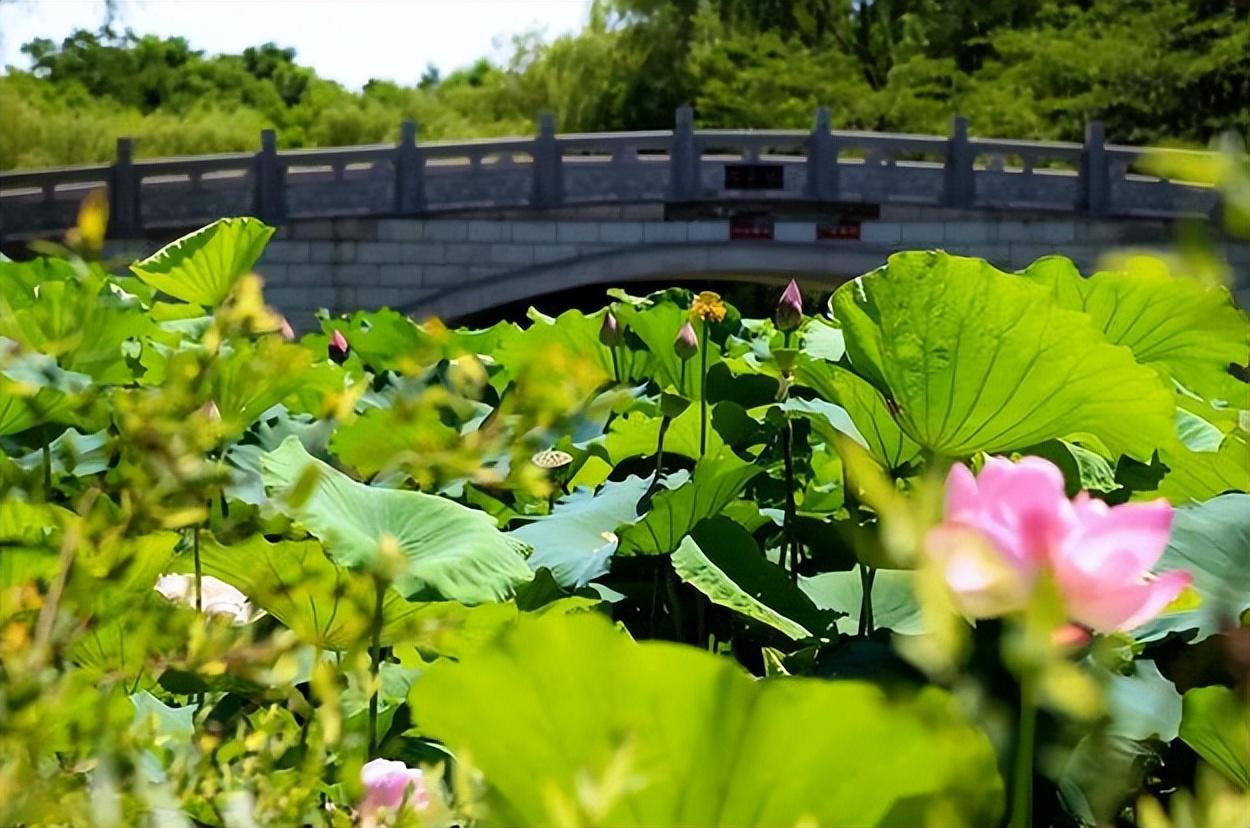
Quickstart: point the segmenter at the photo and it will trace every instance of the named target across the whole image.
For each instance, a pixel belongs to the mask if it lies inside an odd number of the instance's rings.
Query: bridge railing
[[[279,151],[274,131],[263,130],[259,152],[135,161],[132,139],[119,139],[114,164],[0,172],[0,232],[9,239],[52,234],[72,226],[80,198],[91,188],[108,189],[113,234],[124,237],[150,229],[193,225],[231,214],[255,214],[271,222],[330,216],[399,216],[482,209],[546,208],[582,204],[666,202],[801,202],[934,205],[952,208],[1075,212],[1097,216],[1174,216],[1210,213],[1217,203],[1212,188],[1143,174],[1141,161],[1151,153],[1179,151],[1106,145],[1101,124],[1090,123],[1082,144],[970,138],[966,119],[956,116],[949,136],[831,130],[828,110],[818,110],[812,130],[697,130],[689,107],[681,107],[671,130],[592,134],[557,134],[552,116],[542,116],[536,137],[418,143],[416,124],[405,121],[397,144]]]

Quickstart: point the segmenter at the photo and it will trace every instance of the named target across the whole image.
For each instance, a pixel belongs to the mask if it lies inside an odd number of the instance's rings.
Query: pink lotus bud
[[[610,310],[605,315],[599,333],[599,341],[606,347],[613,348],[622,344],[624,335],[617,319]]]
[[[424,809],[429,803],[429,793],[420,769],[407,767],[403,762],[378,758],[366,763],[361,769],[361,777],[365,792],[360,808],[362,815],[370,818],[380,807],[395,811],[403,805],[414,810]]]
[[[786,333],[796,330],[802,324],[803,316],[803,304],[801,292],[796,281],[791,279],[781,297],[777,306],[775,317],[777,328]]]
[[[674,349],[679,358],[684,361],[689,359],[695,355],[698,351],[698,342],[696,334],[691,324],[687,321],[680,330],[674,342]]]
[[[297,338],[294,330],[287,319],[284,317],[280,317],[281,323],[279,331],[283,338],[288,341],[293,341]]]
[[[210,400],[200,407],[200,413],[207,419],[212,422],[221,422],[222,418],[219,408],[214,401]]]
[[[331,334],[328,346],[328,354],[330,359],[336,363],[341,364],[347,359],[350,349],[348,341],[340,331],[336,330]]]
[[[1132,630],[1157,616],[1193,580],[1187,571],[1152,572],[1169,540],[1173,509],[1166,500],[1128,503],[1112,507],[1082,492],[1073,500],[1066,498],[1063,473],[1047,460],[1029,456],[1017,462],[992,456],[976,476],[960,463],[951,468],[947,481],[943,521],[926,535],[926,552],[935,557],[944,570],[947,583],[960,610],[974,617],[992,617],[1018,611],[1026,607],[1039,576],[1047,571],[1062,594],[1069,619],[1086,628],[1102,632]]]

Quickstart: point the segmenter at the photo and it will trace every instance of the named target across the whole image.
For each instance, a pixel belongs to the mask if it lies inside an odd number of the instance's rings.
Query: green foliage
[[[516,587],[531,577],[521,555],[526,547],[500,533],[489,516],[434,495],[372,487],[356,482],[316,458],[312,458],[293,435],[261,459],[266,488],[281,495],[275,504],[325,544],[328,554],[342,566],[383,574],[394,579],[396,587],[408,598],[450,599],[470,604],[507,599]],[[398,553],[400,560],[387,560]]]
[[[1193,785],[1191,749],[1239,784],[1231,706],[1191,689],[1182,718],[1176,689],[1228,681],[1213,665],[1244,631],[1250,586],[1246,384],[1217,364],[1245,357],[1245,321],[1223,292],[1195,288],[1143,261],[1081,283],[1066,262],[1047,259],[1021,275],[940,253],[901,254],[835,293],[832,314],[809,316],[787,343],[767,320],[743,318],[733,306],[699,338],[712,371],[676,359],[672,340],[693,314],[688,290],[609,295],[625,336],[612,352],[597,338],[604,312],[570,311],[468,332],[382,310],[322,321],[323,330],[287,343],[249,270],[270,232],[261,224],[227,220],[179,242],[123,278],[84,258],[0,263],[0,824],[143,824],[161,818],[225,828],[244,810],[256,826],[363,824],[360,765],[377,756],[423,767],[430,803],[395,824],[991,825],[1000,815],[1019,664],[1039,665],[1044,766],[1061,795],[1036,801],[1034,824],[1107,821],[1129,798]],[[1129,634],[1052,642],[1064,607],[1043,601],[1024,622],[970,624],[952,611],[921,543],[942,498],[937,482],[956,457],[977,465],[988,451],[1051,457],[1073,494],[1083,488],[1110,503],[1165,495],[1181,506],[1160,570],[1188,569],[1195,583],[1162,617]],[[336,365],[326,351],[331,330],[346,336],[352,355]],[[1115,321],[1139,313],[1152,319],[1147,333]],[[277,74],[287,58],[268,52],[254,59]],[[1173,304],[1187,324],[1151,314]]]
[[[1204,759],[1244,789],[1250,789],[1250,717],[1243,699],[1238,697],[1236,691],[1223,687],[1199,687],[1186,692],[1183,699],[1184,704],[1180,728],[1180,737]]]
[[[421,725],[459,751],[467,751],[490,781],[491,824],[539,825],[562,821],[644,826],[789,825],[806,818],[829,825],[920,824],[938,814],[946,824],[976,824],[994,820],[999,807],[1000,785],[987,739],[960,721],[951,697],[932,687],[913,698],[892,700],[871,684],[790,679],[756,681],[722,658],[658,643],[636,644],[601,620],[582,616],[571,623],[519,624],[469,664],[439,664],[416,682],[410,696]],[[506,701],[497,698],[500,687],[513,688]]]
[[[1173,443],[1173,396],[1154,373],[1134,363],[1132,355],[1107,343],[1086,317],[1047,301],[1045,294],[1018,277],[1005,274],[982,261],[938,253],[895,253],[885,267],[837,290],[832,301],[832,312],[843,324],[852,365],[899,405],[901,426],[919,445],[938,456],[968,457],[979,451],[1000,452],[1083,431],[1094,435],[1113,452],[1148,461],[1155,448]]]
[[[131,266],[132,271],[146,283],[177,299],[214,308],[224,300],[240,277],[247,273],[260,257],[274,230],[256,219],[248,218],[226,218],[217,221],[164,247],[149,257]]]
[[[78,31],[59,44],[41,38],[23,46],[33,67],[0,77],[0,169],[108,161],[118,135],[135,136],[141,157],[255,150],[260,129],[276,128],[284,147],[327,146],[391,141],[402,118],[416,118],[426,139],[528,134],[538,111],[552,111],[567,132],[669,128],[675,107],[690,102],[706,127],[807,128],[816,106],[829,106],[838,127],[942,134],[954,113],[967,114],[979,135],[1081,141],[1085,120],[1100,118],[1116,143],[1205,143],[1223,131],[1250,133],[1250,25],[1237,5],[1178,0],[1067,2],[987,2],[772,0],[658,3],[647,0],[597,0],[582,31],[544,42],[534,35],[517,38],[501,66],[483,59],[441,77],[428,72],[408,85],[374,79],[352,92],[297,63],[294,52],[270,43],[231,55],[205,56],[182,38]]]

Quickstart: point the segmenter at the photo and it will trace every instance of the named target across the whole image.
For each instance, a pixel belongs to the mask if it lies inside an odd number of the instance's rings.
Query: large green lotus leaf
[[[762,467],[743,461],[726,448],[716,455],[709,455],[697,463],[691,479],[674,489],[658,491],[649,510],[643,519],[618,531],[620,542],[617,555],[664,555],[676,551],[682,540],[703,519],[718,516],[726,506],[736,498],[750,480],[762,471]]]
[[[213,362],[209,370],[212,399],[218,407],[226,433],[234,435],[240,434],[267,410],[307,385],[314,371],[312,352],[297,345],[286,343],[275,337],[266,337],[256,342],[236,342]]]
[[[1048,288],[1060,306],[1089,315],[1109,342],[1129,347],[1138,361],[1156,368],[1167,376],[1209,399],[1224,399],[1230,389],[1229,364],[1245,365],[1250,358],[1250,327],[1244,314],[1233,305],[1230,294],[1223,286],[1209,287],[1195,280],[1173,277],[1161,261],[1146,256],[1127,259],[1127,270],[1099,272],[1085,279],[1068,258],[1052,256],[1039,259],[1022,272],[1025,276]],[[1239,400],[1229,400],[1242,409],[1250,402],[1250,387],[1242,385]]]
[[[1173,683],[1161,674],[1155,662],[1150,660],[1133,661],[1132,672],[1126,675],[1114,673],[1107,678],[1106,696],[1110,720],[1109,733],[1140,741],[1155,738],[1168,743],[1177,737],[1182,715],[1182,700]]]
[[[333,564],[317,541],[283,541],[272,543],[260,535],[226,546],[207,536],[201,540],[201,560],[204,573],[218,578],[241,590],[257,606],[270,613],[305,642],[322,649],[341,650],[362,646],[370,640],[376,596],[372,577]],[[479,635],[517,617],[515,604],[488,604],[470,608],[454,601],[410,602],[393,589],[385,589],[381,641],[385,645],[403,642],[432,653],[459,646],[460,635]],[[192,566],[184,555],[182,569]]]
[[[1193,688],[1184,694],[1182,719],[1179,730],[1180,738],[1205,760],[1242,788],[1250,790],[1250,708],[1236,690],[1221,686]]]
[[[820,399],[813,400],[795,397],[788,399],[778,407],[787,414],[805,417],[811,422],[813,431],[828,444],[835,445],[840,438],[848,437],[867,449],[867,441],[850,416],[846,409],[836,404]]]
[[[918,600],[913,589],[914,575],[913,571],[880,569],[875,572],[872,589],[873,629],[889,629],[904,635],[918,635],[924,633],[924,625]],[[862,606],[863,586],[861,572],[857,569],[829,572],[809,577],[800,577],[799,586],[819,608],[846,613],[838,622],[838,629],[848,635],[857,634]]]
[[[102,384],[125,384],[133,379],[134,369],[128,364],[122,343],[156,333],[156,326],[135,303],[125,301],[112,292],[107,282],[96,277],[63,281],[48,281],[36,286],[36,303],[8,314],[0,313],[0,335],[18,341],[24,348],[55,358],[62,368],[84,374]]]
[[[837,403],[846,410],[862,438],[860,442],[866,446],[874,458],[888,468],[897,469],[915,459],[920,454],[920,446],[903,432],[880,392],[870,383],[850,371],[826,361],[800,357],[796,369],[796,377],[799,383],[815,391],[826,400]]]
[[[655,455],[662,418],[639,411],[632,411],[621,417],[614,419],[609,428],[608,433],[589,442],[586,449],[615,466],[632,457]],[[664,453],[683,456],[697,461],[700,456],[699,444],[701,423],[699,405],[690,405],[681,415],[672,419],[665,435]],[[706,454],[715,455],[723,449],[725,442],[715,428],[709,428]],[[714,421],[715,407],[709,414],[709,420]]]
[[[963,720],[952,697],[935,686],[895,699],[871,683],[788,678],[754,679],[730,660],[688,647],[658,642],[634,643],[601,617],[582,615],[519,622],[468,661],[436,663],[414,682],[409,699],[418,730],[441,740],[485,774],[487,811],[484,825],[534,826],[564,823],[620,826],[837,826],[992,825],[1001,809],[1001,783],[987,737]]]
[[[112,446],[107,430],[84,434],[70,427],[48,445],[51,471],[55,474],[70,474],[80,477],[101,473],[108,468],[112,452]],[[16,463],[27,471],[39,469],[43,464],[42,449],[37,449],[15,459]]]
[[[1176,504],[1200,502],[1227,492],[1250,492],[1250,443],[1239,429],[1230,433],[1224,437],[1217,451],[1194,451],[1182,444],[1160,450],[1161,459],[1170,468],[1160,483],[1158,493]]]
[[[535,355],[550,347],[559,347],[571,355],[589,360],[608,378],[615,377],[611,350],[599,342],[599,334],[607,308],[588,315],[578,310],[568,310],[553,319],[531,308],[528,315],[532,323],[519,333],[504,340],[492,355],[496,362],[508,368],[514,364],[533,360]],[[617,368],[624,383],[646,379],[650,355],[620,346],[617,350]]]
[[[91,386],[91,379],[86,375],[65,370],[58,366],[52,357],[39,353],[27,352],[5,360],[0,366],[0,436],[17,434],[39,425],[49,424],[83,424],[85,415],[78,410],[79,396]],[[11,341],[0,336],[0,349],[7,349]]]
[[[1079,432],[1092,433],[1113,452],[1147,462],[1157,447],[1174,443],[1174,395],[1153,370],[1136,362],[1129,348],[1108,344],[1087,315],[1059,307],[1046,289],[1026,279],[1002,273],[984,261],[935,251],[892,254],[887,265],[839,288],[831,302],[846,336],[848,353],[857,371],[880,383],[899,406],[902,428],[920,445],[939,456],[966,457],[979,451],[1000,452]]]
[[[260,257],[275,230],[257,219],[244,217],[220,219],[165,246],[149,257],[131,265],[130,269],[143,281],[168,295],[184,301],[211,307],[218,305],[227,297],[237,280],[250,271]]]
[[[823,612],[800,590],[783,570],[765,558],[749,532],[725,516],[702,522],[692,535],[683,539],[672,557],[674,569],[681,578],[715,603],[779,631],[794,641],[825,635],[835,623],[836,614]]]
[[[382,542],[393,541],[407,562],[395,581],[396,588],[408,598],[449,599],[471,604],[509,599],[516,586],[529,580],[532,575],[524,560],[525,545],[499,532],[491,516],[441,497],[420,492],[376,488],[358,482],[309,455],[293,435],[261,458],[264,483],[279,508],[321,540],[333,561],[350,568],[370,568],[377,564]]]
[[[327,331],[338,330],[347,338],[353,352],[367,365],[376,371],[393,370],[408,374],[421,367],[422,357],[428,358],[439,353],[442,347],[434,337],[409,317],[389,307],[374,311],[356,311],[349,319],[329,321],[325,326]]]
[[[702,321],[690,319],[689,311],[677,304],[673,297],[661,293],[650,297],[650,303],[634,304],[621,304],[616,307],[618,319],[643,341],[651,353],[650,368],[653,373],[652,378],[662,387],[672,386],[689,399],[696,400],[700,398],[702,383],[700,364],[701,355],[697,354],[686,362],[683,372],[683,362],[676,354],[672,345],[685,322],[690,321],[702,343]],[[720,348],[711,345],[706,356],[709,368],[721,361]]]
[[[441,420],[439,411],[430,407],[394,406],[374,407],[352,421],[336,428],[330,440],[330,447],[342,462],[364,475],[375,475],[384,470],[400,468],[409,460],[419,461],[430,453],[443,451],[459,442],[459,431]]]
[[[1196,631],[1194,640],[1201,640],[1235,623],[1240,614],[1250,608],[1250,494],[1226,494],[1200,504],[1178,508],[1175,512],[1169,545],[1154,570],[1161,572],[1178,569],[1190,572],[1193,577],[1193,588],[1201,599],[1201,605],[1191,609],[1163,614],[1133,632],[1139,640],[1155,640],[1170,632]]]
[[[635,507],[649,485],[648,479],[632,476],[622,481],[605,483],[597,493],[584,487],[560,499],[550,516],[537,519],[507,534],[534,548],[528,562],[532,569],[547,567],[561,587],[581,587],[608,571],[617,543],[609,533],[621,526],[631,524],[638,519]]]
[[[1225,434],[1220,428],[1197,414],[1185,408],[1178,406],[1175,413],[1178,437],[1184,446],[1195,452],[1213,452],[1218,451]]]

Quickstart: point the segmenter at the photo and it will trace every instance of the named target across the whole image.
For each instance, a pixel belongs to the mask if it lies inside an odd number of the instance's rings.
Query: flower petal
[[[1173,513],[1172,507],[1165,499],[1149,502],[1121,504],[1101,512],[1092,510],[1083,504],[1079,511],[1081,524],[1067,539],[1061,549],[1061,555],[1086,571],[1096,571],[1108,558],[1127,555],[1134,559],[1139,574],[1149,570],[1162,556],[1170,536]]]

